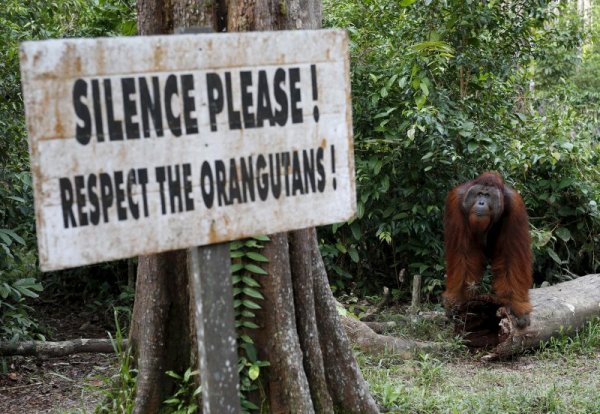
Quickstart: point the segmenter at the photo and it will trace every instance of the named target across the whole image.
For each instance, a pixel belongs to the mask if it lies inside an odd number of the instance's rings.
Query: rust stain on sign
[[[20,56],[34,186],[40,264],[44,271],[200,245],[212,244],[256,234],[266,234],[348,220],[356,213],[347,34],[339,30],[180,35],[102,39],[70,39],[23,43]]]

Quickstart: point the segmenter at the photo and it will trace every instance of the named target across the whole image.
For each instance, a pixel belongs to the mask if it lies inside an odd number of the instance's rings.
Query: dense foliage
[[[0,339],[22,339],[30,336],[38,330],[36,324],[29,314],[25,301],[26,297],[35,297],[42,289],[42,277],[36,269],[37,262],[33,208],[33,198],[19,69],[19,41],[66,37],[101,36],[135,33],[135,2],[131,0],[59,0],[48,2],[37,0],[4,0],[0,9],[0,38],[2,42],[0,48]],[[46,277],[44,285],[53,284],[69,288],[80,296],[80,287],[64,281],[64,277],[69,277],[70,273],[64,272]],[[74,274],[71,280],[85,281],[80,272]],[[96,283],[96,287],[101,287],[102,283]]]
[[[598,17],[584,31],[580,17],[563,2],[428,0],[353,0],[324,2],[325,26],[347,28],[350,35],[356,165],[358,188],[358,217],[353,221],[322,230],[323,250],[334,284],[343,290],[378,291],[381,285],[396,287],[399,294],[406,294],[409,277],[420,273],[425,279],[425,291],[436,296],[443,285],[444,272],[441,219],[446,191],[484,170],[497,170],[524,195],[529,211],[534,242],[536,280],[558,281],[569,272],[580,274],[598,271],[600,174],[598,169],[600,129],[600,61]],[[18,43],[24,40],[79,36],[83,37],[135,34],[135,0],[57,0],[52,2],[5,0],[0,11],[0,193],[0,338],[19,338],[35,333],[35,322],[28,316],[25,298],[35,297],[42,287],[36,264],[32,193],[18,62]],[[124,274],[124,265],[115,264],[108,269],[84,269],[43,277],[44,286],[69,293],[85,291],[86,275]],[[398,281],[402,268],[407,275]]]
[[[370,292],[384,284],[397,288],[400,294],[407,292],[407,282],[397,279],[403,268],[409,275],[422,274],[427,293],[439,294],[444,276],[442,216],[445,197],[450,188],[487,170],[498,170],[510,185],[521,191],[528,207],[534,244],[536,280],[558,281],[567,271],[582,274],[599,270],[600,215],[596,204],[600,196],[598,94],[591,91],[598,82],[598,55],[575,11],[555,2],[432,0],[352,0],[341,2],[325,0],[326,26],[348,28],[351,42],[351,67],[358,198],[357,220],[320,233],[324,240],[323,251],[337,287]]]

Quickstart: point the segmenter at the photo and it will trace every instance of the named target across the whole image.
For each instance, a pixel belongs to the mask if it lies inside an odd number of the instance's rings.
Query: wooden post
[[[222,243],[207,246],[190,248],[188,254],[188,264],[193,292],[200,373],[200,380],[202,388],[203,414],[217,413],[236,414],[240,412],[239,377],[238,370],[237,340],[235,325],[229,243]],[[213,29],[209,27],[175,28],[175,33],[213,33]]]
[[[421,282],[422,278],[420,274],[416,274],[413,278],[412,289],[412,295],[411,308],[416,310],[419,306],[421,301],[420,300]]]
[[[237,364],[237,342],[234,323],[233,293],[230,266],[230,256],[228,242],[204,247],[194,247],[189,249],[188,262],[195,302],[195,314],[203,405],[203,413],[231,413],[236,414],[240,412],[239,379]]]

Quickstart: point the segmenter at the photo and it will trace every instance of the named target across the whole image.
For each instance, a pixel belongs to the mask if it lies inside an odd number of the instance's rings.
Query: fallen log
[[[13,342],[0,342],[0,357],[13,356],[19,355],[24,356],[53,357],[60,357],[72,354],[81,353],[114,353],[115,351],[112,340],[108,339],[75,339],[73,340],[55,342],[39,341]],[[126,340],[123,340],[122,349],[126,349]]]
[[[516,324],[516,319],[505,307],[493,302],[491,295],[483,295],[461,306],[453,315],[455,331],[463,336],[468,347],[475,350],[483,350],[488,352],[484,359],[488,360],[501,359],[520,353],[527,349],[538,347],[540,343],[562,334],[572,335],[589,320],[596,316],[600,316],[600,274],[593,274],[548,287],[530,290],[530,299],[533,306],[530,326],[520,330]]]
[[[422,342],[385,335],[378,334],[365,323],[348,316],[342,316],[341,320],[345,331],[352,344],[358,347],[362,351],[369,354],[393,354],[404,359],[409,359],[414,357],[417,352],[431,352],[440,350],[444,345],[432,342]]]

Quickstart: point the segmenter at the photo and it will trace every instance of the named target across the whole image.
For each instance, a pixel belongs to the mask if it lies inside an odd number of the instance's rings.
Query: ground
[[[398,316],[409,312],[405,309],[389,309],[385,319],[398,321],[401,325],[393,334],[422,339],[448,341],[448,351],[441,354],[416,355],[414,360],[406,361],[392,355],[376,356],[357,353],[358,361],[374,395],[383,412],[435,414],[440,413],[480,413],[484,414],[509,413],[561,413],[600,414],[600,321],[590,323],[576,339],[561,338],[549,344],[542,350],[501,362],[482,362],[481,355],[471,354],[458,346],[458,342],[449,338],[449,328],[444,321],[422,321]],[[4,374],[0,374],[0,413],[13,414],[28,413],[92,413],[103,397],[101,390],[105,389],[108,379],[117,372],[116,356],[103,354],[80,354],[68,357],[43,360],[31,357],[9,359]],[[44,303],[37,307],[37,314],[43,323],[50,328],[49,339],[56,340],[74,339],[80,337],[107,338],[107,331],[115,332],[110,319],[99,310],[76,305],[65,306],[60,303]]]
[[[35,357],[18,357],[6,360],[5,374],[0,374],[0,413],[12,414],[57,413],[92,413],[103,396],[100,391],[105,382],[115,371],[115,356],[106,354],[77,354],[65,357],[42,359]],[[77,303],[66,305],[56,302],[35,303],[35,315],[48,332],[46,339],[56,341],[79,338],[107,338],[107,329],[114,333],[114,328],[107,323],[108,319],[99,311]]]
[[[588,322],[574,337],[561,336],[552,340],[540,349],[501,362],[484,362],[483,355],[471,353],[452,340],[447,323],[443,321],[419,321],[415,318],[398,318],[401,312],[386,311],[385,319],[401,323],[393,334],[428,340],[446,340],[449,346],[441,353],[416,355],[414,360],[405,361],[392,356],[357,355],[362,371],[377,401],[385,412],[435,414],[439,413],[524,414],[561,413],[600,414],[600,319]]]
[[[454,361],[445,361],[432,357],[421,358],[414,361],[395,361],[385,362],[385,358],[377,360],[370,358],[362,360],[362,369],[379,403],[385,407],[385,411],[408,413],[531,413],[583,413],[600,414],[600,352],[595,355],[562,358],[542,359],[534,355],[520,357],[512,361],[492,363],[482,363],[475,357],[464,357]]]

